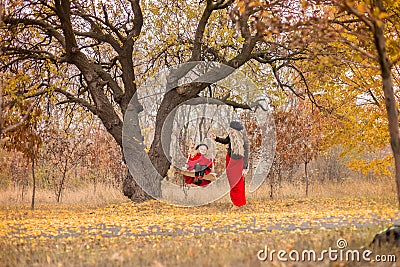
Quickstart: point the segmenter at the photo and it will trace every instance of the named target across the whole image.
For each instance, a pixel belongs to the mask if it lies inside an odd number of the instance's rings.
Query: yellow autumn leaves
[[[170,206],[154,201],[142,204],[128,203],[90,210],[83,210],[65,209],[28,211],[12,209],[3,210],[0,214],[0,236],[8,240],[31,239],[39,238],[43,240],[57,238],[72,238],[80,236],[92,237],[97,239],[102,238],[121,236],[181,235],[217,232],[253,232],[251,233],[301,229],[345,227],[350,226],[354,223],[361,225],[374,221],[378,223],[390,222],[396,216],[400,217],[394,203],[373,201],[366,198],[362,199],[325,199],[310,199],[260,202],[254,201],[241,210],[231,212],[226,204],[211,204],[205,207],[189,208],[182,208]]]
[[[394,200],[383,196],[374,198],[362,197],[277,199],[273,201],[251,199],[246,207],[232,212],[228,202],[217,202],[202,207],[184,208],[171,206],[155,201],[138,204],[129,202],[92,209],[84,206],[71,206],[41,205],[35,212],[21,207],[9,207],[0,209],[0,254],[2,258],[0,266],[32,265],[49,266],[93,265],[100,266],[166,266],[174,265],[187,266],[191,265],[202,266],[256,266],[260,264],[257,260],[256,252],[266,244],[277,249],[294,248],[325,248],[340,237],[344,237],[350,244],[367,245],[377,229],[382,229],[400,218]],[[372,226],[374,230],[363,230]]]

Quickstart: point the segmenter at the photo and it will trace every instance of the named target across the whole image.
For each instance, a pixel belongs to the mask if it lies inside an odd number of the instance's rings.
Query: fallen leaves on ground
[[[108,257],[113,261],[122,261],[129,250],[125,245],[129,244],[136,249],[149,248],[167,250],[161,244],[170,240],[177,250],[184,245],[186,255],[198,256],[197,249],[207,245],[207,249],[228,248],[236,242],[242,243],[241,236],[254,236],[255,239],[276,234],[287,235],[284,233],[307,233],[311,231],[339,231],[344,228],[360,229],[375,226],[383,226],[399,223],[400,215],[395,202],[384,199],[352,198],[340,198],[304,199],[290,199],[271,201],[250,201],[246,206],[236,210],[231,210],[231,204],[218,202],[200,207],[178,207],[154,201],[138,204],[129,202],[93,209],[82,207],[65,207],[53,205],[43,205],[33,211],[17,207],[0,209],[0,254],[6,253],[4,249],[15,248],[16,255],[26,250],[36,250],[45,251],[45,261],[54,261],[50,254],[60,250],[64,253],[79,251],[79,257],[85,257],[84,251],[89,251],[94,248],[98,251],[116,250]],[[287,237],[281,244],[290,247],[295,243],[296,237]],[[153,266],[162,266],[163,262],[155,261]],[[121,251],[121,239],[125,243]]]

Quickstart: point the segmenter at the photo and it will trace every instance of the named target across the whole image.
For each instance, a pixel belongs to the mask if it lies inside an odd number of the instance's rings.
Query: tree
[[[90,126],[86,125],[87,121],[81,122],[82,118],[74,118],[74,114],[69,110],[65,111],[54,112],[60,116],[60,113],[66,113],[71,115],[65,115],[64,120],[60,122],[54,122],[45,126],[46,130],[45,135],[43,132],[43,138],[45,142],[45,150],[42,154],[42,156],[46,162],[50,163],[52,167],[50,171],[52,177],[61,177],[53,182],[56,184],[55,189],[56,202],[61,202],[62,195],[67,181],[68,173],[81,163],[83,158],[89,153],[88,149],[89,145],[86,141],[84,135],[72,135],[78,131],[84,134],[85,130],[82,126],[83,123],[88,130],[90,130]],[[96,156],[99,157],[98,153]]]
[[[383,93],[388,123],[388,129],[393,156],[395,164],[395,178],[398,195],[398,202],[400,207],[400,137],[397,100],[394,87],[392,71],[398,63],[400,59],[398,55],[398,40],[399,3],[395,1],[385,1],[378,0],[374,1],[341,1],[335,2],[338,11],[334,20],[331,21],[340,26],[340,36],[339,40],[360,54],[360,59],[367,63],[379,66],[381,81],[381,86]]]
[[[320,19],[310,20],[311,23],[304,27],[305,32],[312,32],[316,42],[309,47],[314,48],[316,57],[324,61],[335,61],[344,67],[341,77],[348,76],[357,76],[356,72],[367,73],[373,78],[376,73],[377,68],[381,77],[381,86],[383,94],[388,122],[389,136],[395,164],[395,177],[398,194],[398,200],[400,206],[400,142],[397,100],[395,88],[393,84],[393,76],[392,71],[398,69],[399,56],[398,39],[399,5],[398,1],[364,0],[359,1],[349,0],[344,1],[339,0],[335,1],[302,1],[303,9],[298,8],[299,13],[303,10],[303,15],[319,11]],[[380,100],[374,87],[370,88],[365,92],[375,105],[379,106]],[[329,80],[337,86],[343,86],[347,89],[351,89],[350,83],[344,86],[340,80]],[[263,6],[263,1],[256,1],[242,0],[241,4],[251,3],[258,6]],[[334,113],[330,108],[323,108],[329,113]],[[358,82],[363,83],[363,77],[359,78]],[[356,92],[349,90],[350,94]],[[298,63],[303,64],[306,60]],[[265,17],[260,15],[259,19]],[[356,117],[355,113],[351,114]],[[328,87],[326,91],[330,91]]]
[[[35,165],[39,147],[42,141],[38,132],[37,127],[41,120],[42,111],[39,105],[39,99],[33,101],[29,99],[30,95],[23,96],[25,87],[29,87],[33,80],[27,75],[20,72],[10,74],[7,78],[6,75],[0,75],[1,82],[0,93],[0,145],[10,151],[15,150],[21,152],[27,160],[31,162],[31,170],[33,190],[32,189],[31,209],[34,209],[35,203],[36,186]],[[25,190],[23,185],[22,191]]]
[[[0,139],[0,146],[7,138],[1,139],[1,138],[9,133],[14,131],[23,126],[27,121],[30,117],[31,113],[37,105],[37,101],[27,101],[26,99],[30,98],[28,95],[21,97],[23,93],[21,88],[28,87],[30,86],[30,81],[29,77],[25,74],[21,73],[13,73],[15,74],[0,75]]]
[[[293,173],[300,164],[304,164],[305,184],[306,186],[305,191],[307,196],[308,192],[309,181],[308,170],[308,165],[310,161],[316,158],[322,149],[322,144],[324,140],[323,130],[325,126],[321,112],[308,101],[301,100],[292,96],[286,98],[287,104],[276,108],[274,112],[274,116],[276,128],[277,143],[273,167],[273,169],[269,176],[270,178],[271,198],[273,195],[273,188],[276,183],[281,183],[284,178],[291,182],[296,182],[292,180]]]
[[[41,111],[39,107],[35,107],[32,112],[27,113],[26,119],[24,119],[10,126],[9,127],[5,121],[6,129],[12,129],[9,131],[3,133],[6,135],[6,141],[3,146],[8,150],[15,150],[22,153],[27,160],[31,162],[32,188],[31,209],[33,210],[35,206],[36,183],[35,166],[39,148],[42,142],[40,135],[38,133],[37,127],[41,119]],[[34,104],[28,103],[29,106]]]
[[[145,74],[149,71],[154,73],[160,67],[180,62],[191,62],[205,60],[218,61],[236,69],[253,60],[271,66],[276,74],[288,67],[290,63],[305,57],[308,43],[305,38],[299,38],[303,33],[302,26],[316,14],[304,17],[293,9],[293,5],[301,9],[301,1],[278,1],[261,6],[246,2],[227,0],[204,0],[200,5],[194,1],[178,1],[172,5],[161,1],[156,3],[146,1],[141,5],[138,0],[121,0],[112,2],[56,0],[50,2],[39,0],[6,2],[3,17],[4,26],[1,31],[2,71],[13,69],[23,69],[36,76],[45,89],[37,94],[52,92],[65,96],[63,103],[76,103],[98,116],[107,130],[122,147],[122,118],[126,112],[129,102],[137,94],[137,72]],[[169,113],[176,107],[187,100],[195,98],[209,87],[209,83],[195,83],[188,86],[176,86],[164,95],[157,109],[153,139],[149,151],[150,160],[162,178],[167,174],[170,164],[161,147],[161,129]],[[124,193],[135,201],[149,199],[129,175],[125,181]],[[217,94],[209,95],[233,106],[244,106],[235,102],[235,96]],[[148,16],[155,23],[144,25],[146,18],[144,14],[150,11],[161,16],[167,16],[169,20],[163,21],[155,16]],[[160,195],[160,182],[157,178],[147,177],[154,186],[154,195]],[[156,56],[147,49],[165,44],[165,49],[157,50]],[[179,24],[167,23],[177,15],[183,14]],[[146,66],[138,66],[147,55],[151,55],[151,59]],[[164,30],[163,35],[152,35],[156,26]],[[136,112],[141,113],[141,103],[134,98]],[[142,140],[141,129],[137,128],[135,139]],[[176,27],[181,24],[185,25],[185,32]],[[40,71],[37,65],[45,66],[47,71]],[[257,14],[262,14],[262,19],[258,19]],[[280,81],[280,85],[285,85],[284,81]]]

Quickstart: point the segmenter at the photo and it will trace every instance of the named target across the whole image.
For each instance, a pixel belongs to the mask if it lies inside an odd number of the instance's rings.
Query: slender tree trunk
[[[2,129],[2,109],[3,95],[2,90],[3,84],[3,80],[1,80],[0,87],[0,143],[1,145]],[[1,8],[1,4],[0,2],[0,6]]]
[[[31,209],[34,210],[35,201],[36,185],[35,167],[35,156],[36,155],[32,154],[31,161],[31,169],[33,182],[32,197],[31,205]],[[31,149],[33,150],[35,149]],[[31,151],[33,152],[35,151]]]
[[[60,182],[58,191],[57,196],[57,202],[59,203],[61,199],[61,197],[63,186],[65,181],[66,175],[68,164],[68,157],[66,157],[65,162],[65,163],[63,171],[62,178]]]
[[[373,31],[375,43],[379,57],[379,62],[381,70],[383,93],[384,91],[385,103],[387,112],[389,133],[390,135],[390,142],[395,162],[395,177],[397,189],[398,203],[400,209],[400,138],[399,125],[398,112],[396,100],[393,88],[393,84],[391,71],[391,67],[386,50],[386,40],[384,34],[384,25],[380,20],[379,23],[375,22],[374,25],[374,31]],[[378,6],[382,9],[382,0],[377,1]]]
[[[273,172],[275,171],[271,172],[270,179],[270,199],[273,199],[274,193],[273,194],[274,186],[274,180],[275,172]]]
[[[26,169],[26,173],[24,170],[22,181],[22,188],[21,199],[23,203],[25,195],[25,190],[28,186],[27,170],[29,165],[29,161],[27,158],[26,166],[25,171]]]
[[[306,160],[304,164],[305,166],[305,175],[306,187],[305,191],[307,197],[308,196],[309,186],[308,168],[308,164],[307,153],[306,151]]]
[[[25,185],[25,181],[22,182],[22,188],[21,197],[22,203],[24,201],[24,197]]]
[[[200,138],[200,143],[204,140],[203,129],[204,129],[205,119],[204,117],[201,117],[200,120],[198,127]]]
[[[95,176],[93,180],[93,184],[94,182],[93,187],[93,191],[94,189],[93,193],[94,197],[96,194],[96,186],[97,184],[96,173]]]

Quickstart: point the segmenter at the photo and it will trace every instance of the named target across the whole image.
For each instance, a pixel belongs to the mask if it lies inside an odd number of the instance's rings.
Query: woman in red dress
[[[213,133],[209,134],[211,138],[220,143],[229,145],[226,156],[226,172],[230,186],[230,195],[232,202],[235,206],[243,206],[246,204],[245,189],[244,177],[248,171],[248,167],[249,145],[247,137],[243,133],[243,125],[238,121],[232,121],[230,124],[229,134],[224,138],[218,137]]]
[[[207,174],[211,173],[212,164],[212,160],[205,156],[209,147],[205,144],[200,144],[195,147],[196,152],[194,155],[190,155],[186,164],[186,169],[190,171],[195,171],[195,177],[191,177],[189,176],[183,175],[186,184],[195,184],[199,186],[206,186],[211,183],[211,180],[204,179],[203,176]]]

